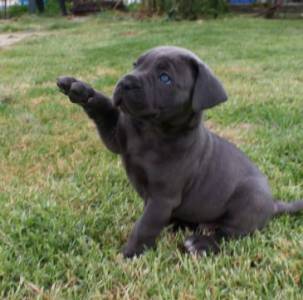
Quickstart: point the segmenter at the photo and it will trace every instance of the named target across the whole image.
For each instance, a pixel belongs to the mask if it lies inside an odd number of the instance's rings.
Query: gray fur
[[[57,84],[63,92],[68,95],[71,101],[80,104],[95,123],[102,139],[110,151],[120,154],[130,181],[145,203],[143,215],[136,223],[123,252],[125,258],[140,254],[147,248],[155,246],[155,240],[164,227],[173,222],[190,224],[194,227],[203,224],[212,226],[214,232],[209,236],[195,234],[186,240],[184,246],[188,252],[218,252],[221,239],[246,235],[264,227],[273,216],[285,212],[297,212],[303,208],[303,201],[286,204],[274,201],[266,178],[254,164],[234,145],[205,129],[201,119],[202,111],[227,100],[227,95],[221,83],[201,60],[188,50],[174,47],[158,47],[144,54],[139,58],[133,71],[118,81],[112,101],[101,93],[97,92],[88,85],[71,77],[60,77]],[[171,83],[165,84],[158,79],[163,71],[171,77]]]

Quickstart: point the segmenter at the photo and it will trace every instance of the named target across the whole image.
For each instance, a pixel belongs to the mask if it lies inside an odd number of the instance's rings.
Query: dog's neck
[[[133,126],[140,135],[147,133],[159,138],[164,139],[178,139],[182,138],[183,139],[188,136],[192,136],[198,134],[200,135],[207,130],[204,126],[201,117],[202,113],[194,113],[189,115],[183,119],[182,123],[173,123],[164,121],[160,122],[148,120],[137,119],[128,115],[127,117],[131,122]]]

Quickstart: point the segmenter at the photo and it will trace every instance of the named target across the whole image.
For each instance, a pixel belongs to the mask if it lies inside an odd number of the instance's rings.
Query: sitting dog
[[[125,76],[117,83],[113,97],[113,101],[87,84],[70,77],[60,77],[57,82],[60,90],[68,96],[72,102],[81,105],[89,117],[93,120],[104,143],[110,151],[121,155],[127,174],[132,184],[144,201],[144,213],[136,223],[123,252],[124,258],[139,255],[147,248],[155,246],[155,240],[164,227],[173,222],[186,223],[195,226],[203,224],[212,226],[213,231],[210,235],[194,234],[185,240],[184,246],[189,253],[218,252],[222,239],[242,237],[264,227],[273,216],[283,213],[294,213],[303,209],[303,201],[288,203],[274,201],[266,178],[254,164],[237,148],[232,144],[207,130],[201,121],[202,112],[227,100],[227,95],[222,85],[207,66],[193,53],[185,49],[174,47],[157,47],[144,54],[135,62],[133,71]]]

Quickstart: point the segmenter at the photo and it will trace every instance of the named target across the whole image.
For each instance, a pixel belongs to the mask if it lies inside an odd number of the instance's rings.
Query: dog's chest
[[[172,150],[170,146],[162,141],[158,140],[148,135],[133,135],[129,136],[125,145],[125,150],[122,156],[123,162],[128,176],[131,182],[141,197],[146,198],[150,196],[157,188],[161,187],[161,188],[165,187],[167,181],[172,175],[172,169],[175,164],[175,158],[172,154]]]
[[[140,175],[142,175],[143,171],[151,176],[152,170],[161,164],[165,155],[165,149],[156,144],[156,142],[151,140],[147,137],[143,137],[139,138],[137,137],[133,137],[128,140],[126,151],[123,157],[124,162],[126,168],[128,172],[136,173],[136,171],[139,167],[141,170]]]

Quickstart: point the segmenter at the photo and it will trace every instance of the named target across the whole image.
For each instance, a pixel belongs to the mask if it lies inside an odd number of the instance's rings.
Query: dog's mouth
[[[159,129],[162,131],[171,133],[175,132],[179,132],[181,130],[187,130],[189,127],[191,115],[185,114],[180,118],[180,114],[168,107],[160,109],[159,110],[134,112],[127,106],[127,104],[122,102],[119,108],[122,112],[134,119]]]
[[[142,121],[147,121],[155,123],[160,123],[164,121],[166,121],[172,118],[174,118],[174,111],[172,108],[168,107],[162,107],[158,109],[156,109],[150,110],[152,109],[146,110],[134,111],[131,107],[127,105],[127,102],[122,100],[118,106],[121,111],[126,114],[131,116],[132,117]]]
[[[144,95],[142,95],[142,90],[138,89],[135,90],[136,93],[131,95],[129,94],[127,95],[120,90],[117,90],[114,95],[114,106],[118,108],[124,113],[142,121],[146,120],[153,120],[158,118],[160,114],[160,110],[149,108],[144,104],[144,102],[137,100],[144,98]]]
[[[147,120],[145,121],[152,120],[157,120],[155,119],[159,118],[160,112],[158,111],[142,111],[134,112],[123,100],[119,106],[120,110],[126,114],[138,119],[143,120]]]
[[[145,105],[143,101],[138,101],[138,99],[144,99],[144,95],[142,95],[142,90],[136,89],[136,93],[132,94],[126,93],[118,88],[114,94],[114,105],[122,111],[123,113],[141,121],[151,122],[156,125],[156,124],[164,122],[168,123],[174,119],[175,115],[179,113],[180,107],[163,106],[152,108]]]

